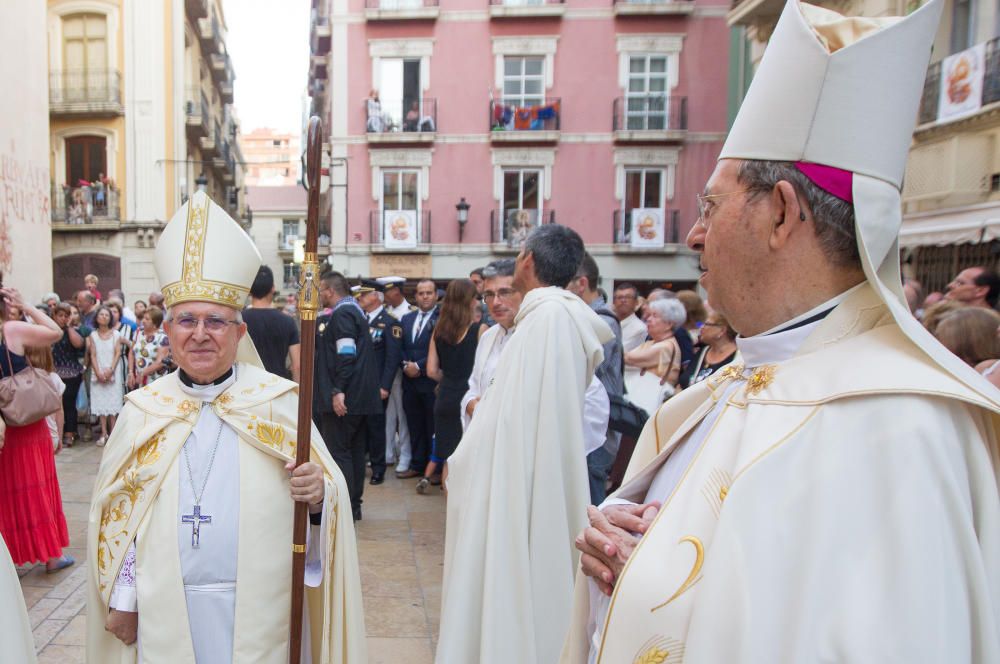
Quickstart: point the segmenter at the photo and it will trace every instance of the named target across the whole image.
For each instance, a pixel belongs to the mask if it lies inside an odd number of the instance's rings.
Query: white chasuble
[[[89,622],[88,662],[214,664],[218,662],[283,664],[287,661],[291,574],[292,503],[285,464],[294,455],[297,396],[293,384],[249,365],[239,364],[236,382],[217,394],[194,394],[172,374],[131,395],[105,453],[95,493],[88,544],[95,551],[89,608],[92,616],[105,615],[113,584],[132,541],[135,546],[135,583],[139,621],[139,647],[126,647],[103,630],[103,619]],[[366,658],[356,550],[345,483],[316,432],[312,431],[312,460],[322,466],[327,477],[322,525],[310,528],[311,564],[307,565],[305,654],[314,662],[364,662]],[[195,497],[211,465],[200,502],[199,547],[192,546]]]
[[[1000,499],[997,488],[997,406],[944,372],[902,334],[868,285],[854,291],[810,333],[793,357],[757,366],[735,365],[670,400],[646,426],[621,490],[613,497],[635,502],[658,498],[664,504],[618,578],[596,641],[587,580],[578,576],[573,619],[562,662],[678,662],[705,664],[720,662],[1000,662]],[[681,470],[667,464],[677,453]]]
[[[557,659],[569,619],[573,592],[573,575],[579,559],[572,540],[585,524],[589,495],[585,454],[582,448],[584,394],[603,355],[602,344],[610,339],[611,329],[580,299],[560,288],[539,288],[527,293],[518,315],[516,331],[501,354],[493,384],[486,389],[456,452],[449,458],[449,490],[440,634],[435,660],[441,664],[549,664]]]

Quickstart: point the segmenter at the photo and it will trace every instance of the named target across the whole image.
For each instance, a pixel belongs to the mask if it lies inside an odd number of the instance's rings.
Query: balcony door
[[[383,123],[387,129],[399,131],[403,126],[406,115],[413,105],[417,104],[418,116],[422,115],[421,100],[420,58],[381,58],[379,62],[379,95],[381,110],[384,117]]]
[[[660,130],[668,128],[666,96],[668,87],[667,55],[644,54],[629,56],[629,74],[626,95],[626,128],[630,130]]]
[[[504,58],[503,100],[505,104],[521,107],[530,107],[544,104],[544,57],[508,56]],[[515,4],[529,4],[519,3],[515,0]]]
[[[660,209],[662,219],[665,202],[665,171],[661,169],[635,168],[625,168],[625,185],[624,198],[622,202],[623,224],[619,241],[628,242],[631,238],[634,217],[633,210]]]
[[[105,101],[108,97],[110,76],[108,70],[107,19],[104,14],[86,13],[66,16],[62,21],[63,47],[63,67],[61,83],[58,87],[63,97],[62,101]]]
[[[380,206],[380,215],[382,242],[387,246],[398,248],[415,247],[421,238],[420,189],[420,170],[404,169],[387,169],[382,171],[382,188]]]
[[[80,186],[81,180],[90,183],[98,181],[101,175],[107,175],[107,163],[106,138],[98,136],[74,136],[66,139],[66,184],[72,187]]]
[[[502,239],[513,245],[518,244],[524,240],[530,230],[542,222],[542,182],[543,174],[540,169],[504,169],[503,174],[503,198],[501,202],[502,216]]]

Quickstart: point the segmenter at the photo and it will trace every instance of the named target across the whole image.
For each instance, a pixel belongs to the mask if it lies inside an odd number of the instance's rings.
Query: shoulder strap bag
[[[45,371],[31,366],[29,359],[25,358],[29,365],[14,375],[10,351],[6,349],[8,363],[11,375],[0,379],[0,412],[8,425],[23,426],[34,423],[63,408],[61,396]]]

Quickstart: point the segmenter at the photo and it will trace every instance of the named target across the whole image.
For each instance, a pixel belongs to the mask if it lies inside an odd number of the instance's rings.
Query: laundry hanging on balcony
[[[525,107],[519,107],[512,105],[495,105],[494,110],[494,121],[496,128],[501,128],[510,131],[541,130],[545,129],[545,121],[557,118],[559,111],[559,101],[550,104],[536,105]]]

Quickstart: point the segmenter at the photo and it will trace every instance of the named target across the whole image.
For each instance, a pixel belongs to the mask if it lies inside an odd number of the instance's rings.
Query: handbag
[[[62,408],[62,399],[46,371],[31,366],[30,361],[26,358],[28,366],[14,374],[10,352],[5,346],[11,375],[0,379],[0,412],[8,425],[24,426],[38,421]]]
[[[609,428],[633,439],[638,439],[650,415],[645,410],[629,401],[624,395],[609,395],[610,405]]]

